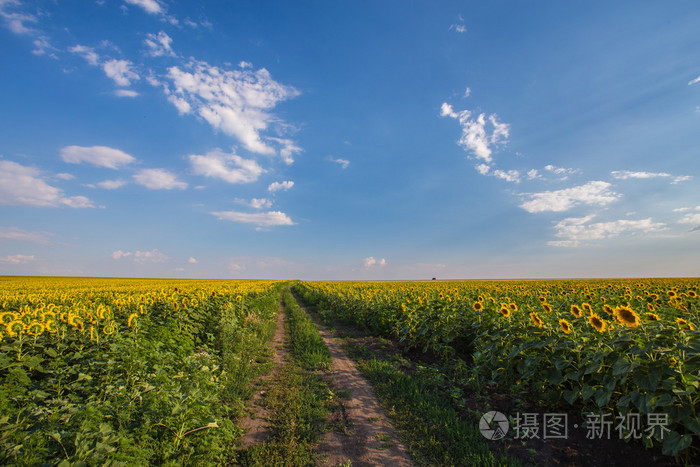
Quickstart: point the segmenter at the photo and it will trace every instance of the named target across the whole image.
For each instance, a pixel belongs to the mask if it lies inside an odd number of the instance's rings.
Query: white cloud
[[[67,146],[60,150],[61,157],[64,162],[77,164],[86,163],[97,166],[113,169],[117,169],[121,166],[129,164],[135,161],[134,157],[120,150],[102,146],[83,147],[77,146]]]
[[[542,178],[537,169],[532,169],[527,172],[528,179],[531,180],[539,178]]]
[[[161,31],[156,35],[151,33],[147,34],[147,38],[144,40],[149,49],[149,54],[154,57],[167,56],[176,56],[171,47],[172,39],[165,32]]]
[[[5,264],[22,264],[37,260],[34,255],[24,255],[18,254],[16,255],[7,256],[3,257],[0,257],[0,263]]]
[[[46,244],[48,241],[47,237],[52,234],[46,232],[28,231],[13,227],[0,227],[0,241],[6,240],[13,241],[23,241],[42,244]]]
[[[161,263],[169,261],[169,257],[160,252],[157,248],[150,251],[145,251],[125,252],[121,250],[117,250],[112,253],[111,256],[114,260],[118,260],[122,258],[131,258],[135,262],[143,264],[148,262],[155,263]]]
[[[508,170],[507,172],[502,170],[494,170],[493,175],[498,178],[511,182],[520,183],[520,173],[516,170]]]
[[[99,55],[95,52],[93,48],[81,45],[76,45],[68,49],[69,52],[77,54],[82,56],[90,65],[95,66],[99,66]]]
[[[679,223],[700,225],[700,213],[689,213],[684,216],[678,221]]]
[[[697,83],[700,82],[700,76],[698,76],[698,77],[692,80],[688,83],[688,85],[692,85]]]
[[[478,172],[482,175],[486,175],[490,172],[491,168],[488,164],[482,164],[479,164],[475,167]]]
[[[275,182],[271,183],[268,187],[268,191],[273,192],[273,193],[279,191],[285,191],[290,189],[294,186],[294,182],[292,181],[284,181],[282,182]]]
[[[300,92],[290,86],[283,85],[273,80],[265,68],[254,71],[246,68],[227,71],[203,62],[191,62],[182,69],[176,66],[169,68],[167,77],[171,80],[174,90],[164,87],[165,93],[181,113],[187,113],[191,108],[214,128],[236,138],[251,152],[270,155],[275,154],[275,149],[263,140],[261,134],[272,123],[281,123],[270,112],[277,103],[298,96]],[[283,150],[287,159],[294,153],[301,150],[293,144],[285,144]],[[184,105],[183,101],[189,104],[189,109]]]
[[[211,214],[216,216],[221,220],[227,220],[235,222],[255,224],[260,227],[266,227],[284,225],[294,225],[293,221],[284,213],[279,211],[271,211],[264,213],[245,213],[233,211],[224,211],[222,212],[212,212]]]
[[[198,260],[193,257],[191,257],[188,259],[188,263],[193,264],[197,264],[198,262]]]
[[[119,188],[127,184],[127,182],[123,180],[106,180],[96,184],[97,187],[109,190],[111,190]]]
[[[103,69],[106,75],[115,82],[116,86],[125,87],[130,85],[132,81],[136,81],[140,79],[139,75],[132,70],[133,63],[127,60],[119,60],[113,59],[103,63]]]
[[[75,176],[71,174],[67,173],[59,173],[53,176],[55,177],[55,178],[68,181],[68,180],[72,180],[75,179]]]
[[[131,97],[131,98],[139,96],[139,93],[135,91],[131,90],[123,89],[119,89],[114,91],[114,94],[119,97]]]
[[[40,178],[40,173],[36,168],[26,167],[12,161],[0,160],[0,205],[21,205],[43,207],[57,207],[63,205],[77,208],[94,207],[91,201],[83,196],[66,197],[61,189],[49,185]]]
[[[641,179],[660,178],[664,178],[673,177],[672,184],[675,184],[692,179],[692,176],[672,176],[671,174],[660,172],[662,173],[657,173],[642,171],[631,171],[623,170],[621,171],[612,171],[611,174],[613,178],[622,180],[631,179]]]
[[[0,2],[0,15],[6,22],[9,29],[16,34],[33,34],[38,32],[25,24],[27,23],[36,23],[38,20],[36,16],[28,14],[16,12],[11,12],[7,11],[7,7],[19,6],[22,4],[16,0],[4,0]]]
[[[465,98],[470,96],[471,95],[471,91],[470,87],[467,87],[465,90],[463,97],[465,97]]]
[[[249,205],[254,208],[257,209],[269,208],[272,206],[272,202],[270,200],[263,198],[254,198],[250,201]]]
[[[368,257],[363,260],[364,265],[365,269],[373,266],[386,266],[387,262],[384,258],[377,260],[373,257]]]
[[[577,173],[578,169],[565,168],[561,167],[557,167],[551,164],[545,166],[544,169],[557,175],[561,175],[561,180],[565,180],[568,179],[568,176]]]
[[[302,148],[298,147],[293,141],[289,139],[268,137],[268,140],[274,141],[278,143],[281,147],[279,154],[283,161],[288,165],[290,165],[294,162],[293,155],[302,152]]]
[[[548,242],[548,245],[561,247],[574,247],[581,246],[586,240],[599,240],[618,236],[625,232],[630,232],[651,233],[666,229],[666,225],[662,223],[655,223],[649,218],[641,220],[619,220],[608,222],[588,223],[596,216],[590,215],[582,218],[567,218],[555,224],[556,236],[566,240],[552,241]]]
[[[148,13],[151,14],[161,14],[165,12],[161,4],[158,0],[125,0],[127,4],[135,5],[140,7]]]
[[[441,107],[441,116],[453,118],[458,120],[462,128],[462,133],[458,143],[461,146],[467,151],[471,151],[477,159],[480,159],[487,163],[492,162],[492,146],[506,143],[509,136],[509,124],[502,123],[498,122],[496,114],[491,114],[488,118],[488,123],[484,113],[479,114],[476,118],[472,118],[472,112],[468,110],[464,110],[459,112],[455,112],[452,106],[444,102]],[[488,124],[491,128],[486,128]]]
[[[248,183],[255,182],[265,170],[253,159],[245,159],[233,153],[228,154],[218,149],[206,153],[206,155],[190,155],[189,158],[194,174],[221,179],[229,183]]]
[[[328,160],[333,162],[337,163],[342,166],[343,169],[345,169],[349,166],[350,162],[349,160],[343,159],[342,158],[334,159],[330,157],[329,156]]]
[[[41,36],[34,40],[33,44],[35,48],[32,51],[33,54],[38,56],[45,55],[47,51],[56,51],[57,49],[50,44],[46,36]],[[50,54],[54,58],[58,58],[54,54]]]
[[[187,189],[188,184],[184,182],[178,181],[176,175],[171,173],[164,169],[142,169],[132,177],[137,183],[153,190],[160,189]]]
[[[592,181],[582,185],[565,189],[553,191],[547,191],[539,193],[523,194],[531,198],[519,206],[529,212],[534,213],[546,211],[551,211],[558,212],[565,211],[579,204],[585,204],[606,205],[618,199],[620,195],[610,190],[611,184],[603,181]]]

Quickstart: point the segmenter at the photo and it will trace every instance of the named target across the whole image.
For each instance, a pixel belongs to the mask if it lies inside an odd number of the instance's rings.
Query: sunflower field
[[[278,310],[281,283],[273,281],[209,281],[22,277],[0,277],[0,465],[68,465],[221,464],[242,432],[232,421],[240,412],[257,351],[266,347],[274,326],[274,317]]]
[[[700,434],[700,279],[638,279],[631,280],[485,281],[435,282],[300,282],[294,288],[303,301],[385,337],[401,342],[406,347],[430,351],[448,362],[456,382],[461,377],[477,390],[516,394],[547,408],[565,408],[583,413],[608,413],[619,418],[635,413],[645,416],[663,414],[668,426],[641,440],[647,445],[661,445],[664,455],[686,454]]]

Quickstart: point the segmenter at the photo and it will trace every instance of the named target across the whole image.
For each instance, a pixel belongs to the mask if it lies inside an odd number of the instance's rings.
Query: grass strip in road
[[[314,460],[313,448],[320,433],[327,429],[326,422],[329,413],[337,403],[337,396],[332,393],[324,379],[316,370],[330,368],[330,355],[316,327],[297,303],[294,297],[287,290],[284,295],[287,328],[292,359],[281,367],[271,386],[266,392],[263,402],[271,414],[270,421],[270,436],[266,442],[252,446],[242,453],[239,461],[242,466],[267,466],[271,465],[304,466],[312,464]]]
[[[496,459],[475,424],[463,420],[445,398],[431,390],[428,384],[415,375],[404,372],[397,363],[375,358],[374,354],[363,345],[355,343],[345,346],[346,352],[356,363],[359,370],[370,383],[384,406],[389,408],[388,413],[396,428],[402,432],[408,445],[411,455],[420,463],[428,465],[462,465],[497,466],[520,465],[516,460],[503,457]]]

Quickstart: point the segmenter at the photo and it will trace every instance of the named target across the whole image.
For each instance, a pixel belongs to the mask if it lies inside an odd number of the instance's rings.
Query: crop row
[[[700,307],[700,281],[691,279],[641,280],[497,281],[376,283],[356,282],[302,282],[295,287],[303,300],[412,348],[420,348],[440,355],[477,390],[515,393],[550,407],[567,407],[583,412],[607,412],[623,417],[633,412],[663,415],[669,431],[659,430],[643,440],[648,445],[662,443],[664,454],[675,455],[688,449],[700,433]]]
[[[257,358],[265,350],[272,333],[279,300],[279,285],[271,281],[184,281],[58,278],[6,278],[0,280],[0,463],[25,465],[58,464],[219,464],[226,460],[231,446],[242,434],[231,420],[238,416]]]

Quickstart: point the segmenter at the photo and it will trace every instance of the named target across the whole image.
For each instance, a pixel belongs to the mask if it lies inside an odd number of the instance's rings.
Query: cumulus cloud
[[[224,70],[201,61],[194,61],[182,67],[175,66],[168,69],[167,77],[170,81],[174,89],[165,84],[164,90],[169,99],[178,109],[180,113],[195,112],[214,128],[238,139],[248,151],[271,155],[277,153],[270,143],[281,141],[269,138],[265,142],[261,134],[272,123],[280,123],[270,112],[278,103],[299,95],[299,91],[292,87],[283,85],[273,80],[269,72],[264,68],[254,71],[247,67],[234,70]],[[301,150],[292,143],[282,139],[282,148],[280,152],[284,160],[289,160],[292,154]]]
[[[294,182],[292,181],[284,181],[282,182],[275,182],[271,183],[268,187],[268,191],[273,192],[273,193],[279,191],[285,191],[290,189],[294,186]]]
[[[509,136],[510,125],[499,122],[496,114],[490,114],[487,119],[485,112],[473,117],[472,111],[466,110],[456,112],[452,106],[446,103],[442,103],[440,116],[449,117],[458,120],[462,129],[462,133],[458,143],[466,151],[470,151],[476,158],[488,163],[492,163],[492,150],[495,145],[506,143]]]
[[[700,213],[689,213],[682,217],[678,222],[684,224],[691,224],[700,226]]]
[[[532,169],[527,172],[528,181],[529,180],[534,180],[532,179],[542,178],[537,169]]]
[[[141,8],[145,11],[150,14],[160,14],[165,13],[160,1],[156,0],[124,0],[129,4],[137,6]]]
[[[125,252],[121,250],[117,250],[112,253],[111,256],[114,260],[119,260],[122,258],[130,258],[135,262],[143,264],[148,262],[155,263],[161,263],[169,261],[169,257],[160,252],[157,248],[150,251],[145,251]]]
[[[13,227],[0,227],[0,241],[21,241],[42,244],[48,243],[48,237],[52,234],[45,232],[29,231]]]
[[[111,190],[119,188],[127,184],[127,182],[123,180],[106,180],[96,184],[97,187],[104,189]]]
[[[97,166],[113,169],[117,169],[135,161],[134,157],[120,150],[102,146],[83,147],[77,146],[68,146],[61,149],[60,153],[61,157],[64,162],[77,164],[86,163]]]
[[[328,160],[336,163],[340,165],[341,165],[342,168],[345,169],[349,166],[350,162],[349,160],[343,159],[342,158],[334,159],[330,157],[329,156]]]
[[[93,48],[81,45],[76,45],[67,49],[69,52],[77,54],[83,57],[90,65],[94,66],[98,66],[100,60],[99,55],[95,52]]]
[[[298,147],[292,140],[283,138],[279,138],[269,137],[268,140],[277,142],[280,145],[279,154],[282,159],[287,165],[291,165],[294,161],[293,157],[294,155],[303,151],[302,148]]]
[[[177,180],[177,176],[164,169],[142,169],[133,176],[136,183],[146,187],[146,188],[156,190],[161,189],[165,189],[169,190],[174,189],[186,189],[188,185],[187,183]]]
[[[34,255],[26,255],[18,254],[16,255],[7,256],[3,257],[0,257],[0,264],[22,264],[37,260]]]
[[[145,42],[149,50],[149,54],[153,57],[170,56],[176,56],[171,46],[172,42],[172,38],[162,31],[157,34],[148,33]]]
[[[265,170],[253,159],[245,159],[233,153],[228,154],[218,149],[206,153],[206,155],[190,155],[189,158],[192,169],[195,174],[214,178],[218,178],[232,184],[243,183],[248,183],[256,181]]]
[[[539,193],[523,194],[530,199],[519,206],[529,212],[534,213],[548,211],[560,212],[565,211],[579,204],[604,205],[611,203],[618,199],[620,195],[610,190],[611,184],[603,181],[592,181],[582,185],[565,189],[553,191],[547,191]]]
[[[113,59],[103,63],[103,69],[106,75],[115,82],[116,86],[125,87],[130,86],[131,82],[139,80],[140,78],[138,74],[132,70],[133,63],[127,60],[121,60]]]
[[[242,223],[249,223],[254,224],[260,227],[267,227],[283,225],[294,225],[293,221],[284,213],[279,211],[271,211],[263,213],[247,213],[232,211],[224,211],[220,212],[212,212],[211,214],[217,217],[221,220],[225,220]]]
[[[599,240],[618,236],[625,232],[642,233],[650,233],[664,230],[667,226],[663,223],[654,223],[651,218],[639,220],[619,220],[608,222],[589,223],[596,216],[591,215],[579,218],[567,218],[555,224],[556,236],[565,240],[551,241],[547,243],[552,246],[563,247],[574,247],[581,246],[586,240]]]
[[[94,207],[91,201],[83,196],[66,197],[61,189],[49,185],[42,179],[39,170],[21,165],[12,161],[0,160],[0,205],[20,205],[42,207],[52,207],[65,206],[79,208]]]
[[[511,182],[520,183],[520,173],[516,170],[510,170],[506,171],[500,170],[493,170],[493,176]]]
[[[387,261],[383,258],[378,260],[371,256],[366,258],[363,261],[364,267],[367,268],[374,266],[385,266],[387,265]]]
[[[272,206],[272,202],[270,200],[263,198],[257,199],[259,198],[254,198],[250,201],[249,205],[254,208],[257,209],[269,208]]]

